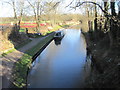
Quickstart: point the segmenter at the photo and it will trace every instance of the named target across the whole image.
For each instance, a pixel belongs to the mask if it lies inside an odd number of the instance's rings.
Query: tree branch
[[[97,3],[90,1],[86,1],[84,2],[80,3],[82,2],[78,2],[76,6],[72,8],[74,8],[79,7],[84,4],[86,3],[90,3],[98,6],[102,11],[103,12],[108,16],[109,16],[108,12],[105,11],[102,7],[103,6],[101,6]]]
[[[74,0],[70,3],[70,4],[65,7],[66,8],[72,4]]]
[[[30,2],[29,0],[27,0],[27,1],[32,8],[34,9],[34,7]]]
[[[12,3],[4,1],[6,2],[3,3],[6,3],[12,6],[13,6]]]
[[[29,0],[26,1],[30,4],[29,5],[33,8],[34,16],[35,14],[35,20],[37,18],[37,14],[36,13],[35,8],[31,3]]]
[[[53,7],[54,8],[61,2],[57,2]]]

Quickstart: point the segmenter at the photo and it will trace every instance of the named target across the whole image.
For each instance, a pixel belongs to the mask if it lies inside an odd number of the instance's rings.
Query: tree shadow
[[[29,37],[25,34],[27,33],[22,32],[24,33],[20,32],[20,26],[16,24],[12,27],[12,29],[8,37],[8,38],[12,43],[17,50],[18,46],[22,44],[23,43],[24,43],[29,40]]]

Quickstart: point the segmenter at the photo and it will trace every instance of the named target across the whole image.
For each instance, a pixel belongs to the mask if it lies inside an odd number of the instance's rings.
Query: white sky
[[[0,17],[12,17],[13,16],[13,10],[12,7],[9,4],[3,3],[3,0],[0,0]],[[75,10],[72,10],[70,11],[70,8],[65,8],[65,6],[67,6],[71,1],[73,1],[73,0],[62,0],[63,1],[63,4],[59,5],[62,6],[60,8],[62,12],[64,12],[64,13],[69,13],[69,12],[72,12],[72,13],[80,13],[81,12],[81,13],[85,11],[82,8],[81,9],[78,9],[75,11]],[[10,1],[10,0],[4,0],[4,1]],[[96,0],[99,1],[99,2],[103,0]],[[79,0],[75,0],[75,1],[79,1]],[[91,1],[91,0],[87,0],[87,1]],[[117,8],[117,4],[116,4],[116,8]],[[73,3],[73,5],[76,5]],[[18,2],[19,0],[17,0]],[[82,0],[80,0],[81,2]],[[120,0],[118,0],[119,2]],[[58,1],[58,0],[57,0]],[[93,0],[92,0],[93,1]]]
[[[10,11],[11,11],[11,6],[10,5],[6,5],[1,2],[3,1],[0,1],[0,17],[5,17],[9,16],[9,17],[13,15],[12,14]],[[10,15],[10,14],[11,14],[12,15]]]

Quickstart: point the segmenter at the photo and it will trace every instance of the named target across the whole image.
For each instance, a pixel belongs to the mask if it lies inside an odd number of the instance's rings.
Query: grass
[[[63,28],[67,28],[71,25],[59,25],[57,26],[56,26],[52,29],[57,30]]]
[[[31,60],[32,62],[31,58],[32,58],[30,55],[26,54],[24,54],[20,60],[16,63],[14,72],[13,76],[14,78],[14,82],[13,83],[16,87],[21,88],[25,87],[27,82],[26,81],[28,68],[30,68],[31,64]]]
[[[63,28],[67,28],[71,25],[64,25],[60,26]]]
[[[28,39],[27,41],[22,43],[18,46],[14,47],[17,49],[21,48],[22,47],[32,41],[33,40]]]
[[[13,85],[14,83],[15,87],[20,88],[26,87],[27,83],[27,77],[28,71],[31,65],[32,60],[32,56],[34,56],[34,54],[35,54],[49,41],[53,38],[53,35],[51,35],[47,37],[40,42],[36,45],[28,50],[26,52],[15,65],[13,74],[14,80]]]
[[[55,30],[59,30],[57,29],[63,28],[59,25],[56,26],[52,28]]]
[[[47,34],[54,32],[52,31],[47,31]]]
[[[1,56],[5,56],[10,53],[11,53],[17,49],[14,48],[6,52],[1,54]]]

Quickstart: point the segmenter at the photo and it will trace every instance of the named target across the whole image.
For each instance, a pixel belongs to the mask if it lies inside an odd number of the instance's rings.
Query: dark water
[[[75,88],[84,87],[85,81],[86,69],[85,71],[86,59],[86,44],[84,39],[82,35],[80,30],[77,30],[67,29],[63,31],[66,33],[63,39],[62,40],[60,45],[55,45],[54,41],[51,42],[49,46],[47,46],[47,47],[36,60],[34,63],[32,68],[28,76],[28,88]]]

